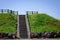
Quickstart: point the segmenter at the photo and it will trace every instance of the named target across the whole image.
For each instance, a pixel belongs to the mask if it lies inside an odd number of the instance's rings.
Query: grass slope
[[[60,20],[58,20],[46,14],[31,14],[33,15],[28,15],[29,22],[30,26],[31,32],[51,32],[55,31],[56,32],[60,32]]]
[[[0,33],[15,33],[16,31],[16,24],[17,22],[16,15],[11,13],[4,13],[2,14],[1,12],[0,17]]]

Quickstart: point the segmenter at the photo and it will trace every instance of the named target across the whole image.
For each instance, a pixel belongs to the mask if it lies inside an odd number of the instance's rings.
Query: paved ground
[[[1,40],[60,40],[60,39],[0,39]]]

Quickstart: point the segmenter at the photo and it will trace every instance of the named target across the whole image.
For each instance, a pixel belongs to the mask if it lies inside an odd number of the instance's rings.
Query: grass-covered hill
[[[28,15],[28,16],[30,27],[31,32],[60,32],[60,20],[58,20],[46,14],[30,14],[32,15]]]
[[[0,13],[0,33],[15,33],[16,31],[16,24],[17,22],[16,15],[11,13]]]

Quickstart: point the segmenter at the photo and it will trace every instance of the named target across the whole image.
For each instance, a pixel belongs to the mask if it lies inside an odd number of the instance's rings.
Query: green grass
[[[16,28],[17,18],[15,14],[9,13],[4,13],[2,14],[1,12],[0,17],[0,33],[16,33]]]
[[[51,32],[55,31],[56,32],[60,32],[60,20],[58,20],[46,14],[31,14],[33,15],[28,15],[28,16],[30,27],[31,32]]]

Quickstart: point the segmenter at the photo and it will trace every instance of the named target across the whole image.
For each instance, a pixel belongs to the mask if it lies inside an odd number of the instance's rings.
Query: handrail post
[[[3,13],[3,9],[1,9],[1,13]]]

